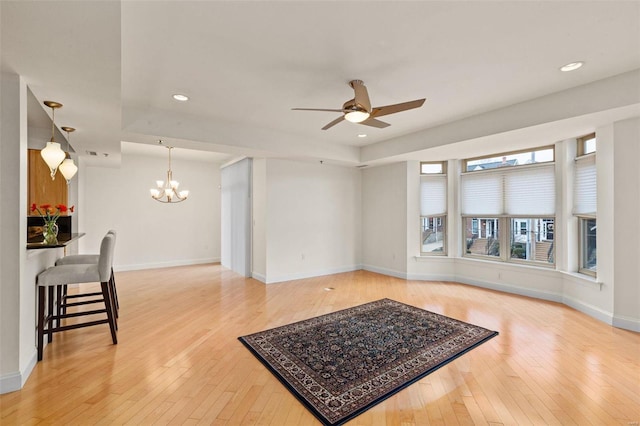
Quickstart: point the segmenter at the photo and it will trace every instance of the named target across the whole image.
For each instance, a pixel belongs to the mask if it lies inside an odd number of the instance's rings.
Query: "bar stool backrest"
[[[107,282],[110,280],[113,261],[114,250],[115,244],[115,238],[112,234],[107,234],[103,239],[101,243],[99,260],[98,265],[98,271],[100,278],[100,282]]]

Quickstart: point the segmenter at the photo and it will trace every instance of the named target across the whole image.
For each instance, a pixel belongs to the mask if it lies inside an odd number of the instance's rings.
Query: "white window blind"
[[[467,215],[471,215],[490,216],[502,214],[503,210],[502,200],[503,186],[502,174],[493,172],[480,172],[474,173],[463,174],[461,179],[462,209],[462,214]]]
[[[574,215],[595,215],[597,210],[596,164],[595,155],[591,155],[576,159],[574,194]]]
[[[434,216],[446,214],[446,205],[447,195],[446,197],[447,181],[446,176],[440,175],[436,176],[421,176],[420,192],[421,208],[421,216]]]
[[[511,170],[505,174],[505,213],[509,215],[555,215],[555,171],[553,165],[545,165],[545,166],[526,168],[519,170]]]
[[[501,169],[484,172],[462,174],[462,214],[480,216],[507,215],[555,215],[555,173],[553,164],[545,164],[545,165],[515,169]]]

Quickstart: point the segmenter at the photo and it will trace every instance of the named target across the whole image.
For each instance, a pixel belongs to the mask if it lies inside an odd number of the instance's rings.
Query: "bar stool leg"
[[[54,287],[49,285],[48,290],[48,307],[46,321],[48,333],[48,342],[51,343],[53,339],[53,326],[54,306]]]
[[[114,307],[111,300],[111,294],[108,282],[101,282],[101,285],[105,306],[111,333],[113,344],[117,344],[117,330],[113,311]]]
[[[63,286],[58,285],[60,286],[56,286],[56,294],[57,298],[56,303],[56,314],[58,317],[56,320],[56,327],[60,327],[61,323],[61,319],[59,317],[63,312]]]
[[[43,357],[44,329],[45,323],[45,299],[46,297],[45,288],[39,285],[38,290],[38,314],[37,337],[37,357],[38,361],[41,361]]]

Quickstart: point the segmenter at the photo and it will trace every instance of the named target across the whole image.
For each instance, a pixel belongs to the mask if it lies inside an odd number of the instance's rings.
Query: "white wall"
[[[25,325],[34,324],[34,317],[26,324],[24,320],[32,311],[35,301],[35,283],[27,281],[25,277],[26,254],[27,178],[27,86],[22,78],[15,74],[1,73],[0,78],[0,186],[2,197],[2,207],[0,211],[0,237],[2,241],[0,248],[0,393],[20,389],[24,383],[35,363],[35,348],[32,327],[30,331]]]
[[[269,159],[266,163],[266,265],[265,282],[269,283],[322,275],[359,269],[361,260],[360,246],[361,186],[360,171],[353,167],[345,167],[309,162]],[[259,188],[254,188],[254,197],[261,197],[255,193]]]
[[[80,240],[80,252],[85,253],[97,253],[102,238],[109,229],[117,230],[117,239],[114,264],[117,271],[220,261],[220,164],[210,161],[181,158],[177,149],[173,149],[172,168],[174,178],[180,182],[180,188],[189,189],[190,193],[186,201],[175,204],[164,204],[151,199],[149,189],[155,187],[155,181],[166,178],[167,158],[122,152],[121,166],[117,168],[83,166],[78,174],[81,180],[79,209],[80,218],[79,231],[87,234]]]
[[[266,159],[253,159],[252,184],[252,227],[252,267],[251,276],[261,281],[266,283],[266,263],[267,245],[266,222],[266,191],[267,193],[266,174],[267,167]]]
[[[252,159],[246,158],[227,166],[224,166],[221,172],[222,189],[221,202],[221,225],[222,229],[221,240],[221,264],[239,274],[247,277],[251,275],[251,259],[252,251],[251,247],[252,185]]]
[[[391,165],[362,169],[362,237],[363,265],[364,269],[398,277],[406,278],[407,268],[407,181],[407,163],[396,163]]]
[[[614,139],[613,176],[615,191],[613,195],[613,204],[614,208],[613,221],[615,228],[613,232],[614,250],[613,248],[614,278],[614,325],[630,328],[640,332],[640,173],[640,169],[637,164],[640,157],[640,118],[614,123],[613,128]],[[599,229],[601,220],[599,215],[597,224]],[[602,240],[598,229],[598,243]],[[602,254],[598,250],[598,263]]]

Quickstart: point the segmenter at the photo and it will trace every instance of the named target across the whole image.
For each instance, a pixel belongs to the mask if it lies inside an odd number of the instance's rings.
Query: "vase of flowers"
[[[33,213],[37,212],[43,219],[43,242],[46,244],[54,244],[57,242],[58,230],[58,226],[56,222],[62,213],[66,213],[67,211],[74,212],[74,206],[68,207],[63,204],[59,204],[54,207],[49,204],[45,204],[38,206],[34,203],[31,206],[31,212]]]

